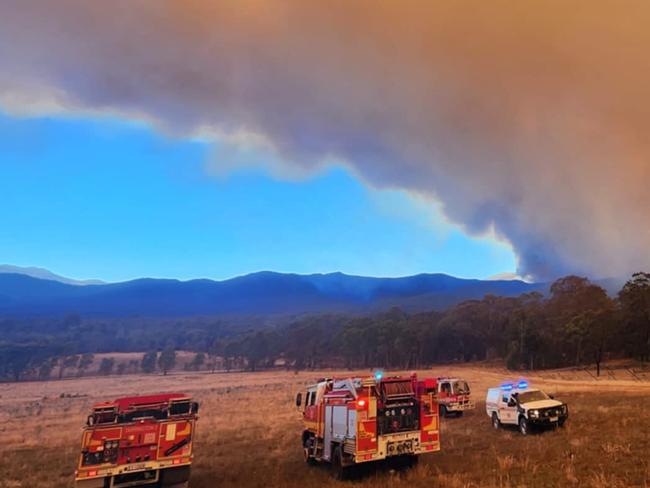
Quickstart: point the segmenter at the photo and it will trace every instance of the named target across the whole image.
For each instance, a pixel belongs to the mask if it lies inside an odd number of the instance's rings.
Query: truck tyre
[[[501,426],[501,423],[496,412],[493,412],[492,417],[492,422],[493,428],[498,430]]]
[[[313,453],[314,439],[313,437],[309,437],[304,441],[303,446],[304,459],[306,464],[311,465],[316,464],[316,461],[312,454]]]
[[[447,416],[447,409],[445,405],[440,405],[439,408],[439,415],[442,419],[443,418]]]
[[[343,464],[343,460],[342,451],[340,446],[336,446],[333,451],[331,462],[331,469],[332,477],[336,480],[340,481],[345,480],[347,475],[346,468]]]
[[[519,420],[519,430],[521,434],[525,436],[528,435],[529,429],[528,423],[525,417],[521,416]]]

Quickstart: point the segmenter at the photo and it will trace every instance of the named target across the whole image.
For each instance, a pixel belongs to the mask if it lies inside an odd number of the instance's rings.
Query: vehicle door
[[[447,403],[452,394],[452,390],[451,383],[449,382],[441,382],[439,388],[439,400],[443,403]]]
[[[309,390],[306,395],[304,411],[303,416],[305,421],[310,422],[317,422],[318,418],[317,419],[318,409],[316,404],[315,406],[316,395],[316,391]]]
[[[517,407],[516,400],[513,396],[506,393],[502,392],[500,397],[499,406],[499,416],[501,423],[508,424],[517,424]]]

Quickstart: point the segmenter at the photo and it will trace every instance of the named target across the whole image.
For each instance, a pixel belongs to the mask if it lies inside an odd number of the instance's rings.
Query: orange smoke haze
[[[493,229],[512,243],[519,258],[519,273],[546,280],[571,271],[596,276],[617,276],[650,266],[650,141],[650,3],[643,1],[376,1],[193,1],[173,2],[116,0],[111,2],[0,0],[0,101],[10,110],[48,110],[51,99],[72,109],[109,110],[144,118],[175,134],[247,132],[267,140],[288,164],[311,168],[326,159],[343,160],[374,186],[400,188],[441,201],[447,216],[473,234]]]

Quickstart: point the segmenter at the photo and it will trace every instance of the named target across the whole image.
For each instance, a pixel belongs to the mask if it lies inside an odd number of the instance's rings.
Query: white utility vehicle
[[[562,426],[568,417],[568,406],[548,395],[539,389],[530,388],[526,381],[521,381],[515,384],[507,383],[497,388],[489,388],[486,399],[486,413],[492,420],[493,427],[497,429],[502,425],[515,425],[523,435],[527,435],[532,427],[549,427]]]

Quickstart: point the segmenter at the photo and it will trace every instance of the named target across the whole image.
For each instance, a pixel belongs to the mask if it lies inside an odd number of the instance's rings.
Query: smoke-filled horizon
[[[441,202],[445,215],[473,235],[492,231],[511,242],[517,254],[520,274],[544,281],[570,272],[597,276],[620,276],[650,266],[650,191],[650,146],[645,135],[650,127],[650,4],[642,2],[385,1],[267,2],[246,0],[170,2],[144,1],[89,2],[66,0],[55,3],[3,0],[0,5],[0,107],[19,112],[42,113],[59,109],[118,113],[152,122],[165,131],[182,136],[199,134],[234,144],[259,144],[288,165],[306,171],[331,161],[343,162],[370,184],[380,188],[398,188]]]

